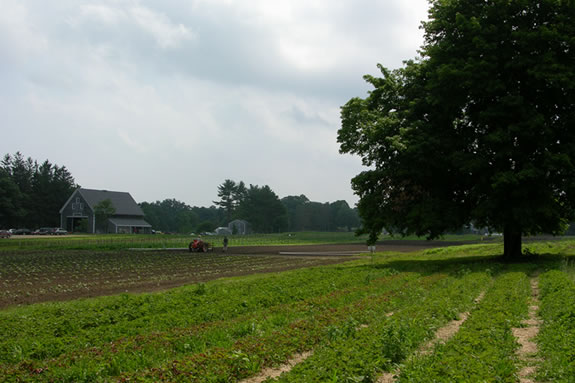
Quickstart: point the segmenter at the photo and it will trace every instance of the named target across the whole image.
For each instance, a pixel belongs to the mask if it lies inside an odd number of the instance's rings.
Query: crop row
[[[327,342],[315,350],[312,356],[292,369],[289,373],[285,373],[276,381],[283,382],[314,382],[324,381],[353,382],[373,382],[382,372],[390,370],[409,355],[423,342],[432,337],[435,331],[447,322],[455,318],[459,312],[469,309],[480,292],[488,287],[491,279],[486,273],[470,273],[461,278],[446,278],[424,294],[407,302],[391,316],[379,316],[366,327],[355,328]]]
[[[417,357],[410,360],[402,370],[399,378],[399,382],[444,381],[454,382],[465,381],[516,381],[517,367],[518,363],[515,352],[518,346],[511,329],[521,326],[521,320],[527,316],[530,293],[529,280],[523,272],[509,272],[497,278],[493,286],[486,294],[478,308],[472,311],[470,316],[451,340],[444,344],[437,345],[433,354]]]
[[[301,300],[297,298],[298,289],[283,285],[281,290],[276,290],[276,296],[264,297],[259,290],[252,291],[251,296],[230,296],[231,291],[217,291],[199,287],[194,292],[197,304],[193,313],[189,311],[170,314],[186,321],[177,323],[177,318],[170,318],[173,325],[163,326],[157,322],[151,327],[155,331],[143,331],[144,325],[135,334],[128,336],[118,336],[127,333],[124,326],[100,326],[108,333],[118,331],[116,336],[109,336],[106,341],[95,344],[93,337],[103,332],[82,328],[70,329],[66,337],[47,334],[40,338],[47,348],[28,350],[28,357],[11,363],[12,367],[6,369],[4,377],[13,377],[36,371],[43,371],[42,377],[47,380],[53,379],[75,381],[93,379],[118,373],[114,366],[122,366],[122,371],[129,371],[131,365],[135,369],[150,366],[167,358],[173,359],[191,353],[196,354],[231,345],[240,339],[257,334],[264,337],[288,329],[295,322],[299,328],[304,323],[320,323],[320,319],[333,321],[338,317],[335,312],[346,313],[352,305],[373,299],[373,294],[404,287],[416,279],[412,273],[385,277],[383,270],[379,278],[367,284],[358,280],[342,280],[324,275],[326,283],[316,283],[323,286],[323,294]],[[68,343],[75,342],[57,355],[52,351],[56,342]],[[353,281],[352,287],[333,290],[329,286],[342,285]],[[217,320],[205,315],[216,310],[220,311]],[[126,326],[138,326],[138,320],[127,321]],[[84,347],[83,343],[92,340],[91,347]],[[157,314],[147,320],[160,320]],[[85,328],[87,319],[79,318]],[[124,304],[122,308],[128,311],[131,307]],[[187,296],[192,305],[194,296]],[[76,330],[81,339],[74,339]],[[158,315],[166,319],[170,315]],[[194,313],[198,319],[193,320]],[[282,300],[290,302],[282,304]]]
[[[327,261],[309,258],[268,257],[256,256],[230,256],[219,254],[192,254],[180,252],[101,252],[87,251],[41,252],[34,251],[23,253],[6,253],[0,256],[0,307],[16,302],[42,300],[42,296],[60,296],[64,297],[68,294],[114,291],[140,286],[161,285],[165,282],[172,281],[200,282],[224,276],[267,271],[282,270],[328,263]]]
[[[344,306],[333,309],[318,308],[311,316],[288,322],[268,333],[253,334],[237,339],[226,347],[211,348],[203,352],[190,354],[181,359],[169,361],[161,366],[151,369],[148,372],[122,376],[130,380],[141,381],[156,381],[161,380],[191,382],[221,382],[239,379],[254,375],[264,367],[284,362],[295,353],[311,349],[336,337],[354,330],[358,327],[368,325],[373,323],[417,296],[424,295],[446,277],[438,274],[433,276],[421,278],[404,283],[373,284],[369,295]]]
[[[567,382],[572,382],[575,376],[575,284],[568,274],[562,271],[553,270],[540,275],[540,310],[539,314],[544,321],[538,338],[539,352],[543,361],[538,369],[537,378],[542,381]]]
[[[0,312],[0,380],[29,381],[74,381],[107,380],[123,371],[128,379],[157,380],[170,376],[174,379],[190,380],[190,374],[200,368],[221,372],[220,376],[245,376],[255,373],[260,367],[285,361],[292,353],[317,346],[354,326],[374,322],[374,318],[410,302],[417,302],[448,276],[439,272],[424,278],[413,272],[398,273],[387,267],[355,263],[346,266],[315,268],[239,279],[223,280],[178,288],[163,293],[113,296],[90,300],[51,304],[42,304]],[[228,363],[225,370],[217,363]]]
[[[281,279],[272,274],[255,276],[242,280],[223,280],[205,284],[185,286],[162,293],[112,296],[90,300],[29,306],[0,312],[0,361],[18,362],[11,358],[8,351],[13,344],[22,348],[24,360],[36,352],[26,341],[46,337],[61,338],[65,344],[90,344],[92,339],[107,343],[119,337],[164,330],[174,327],[185,327],[210,321],[225,320],[256,310],[306,299],[363,283],[370,271],[360,270],[356,273],[348,273],[345,268],[335,268],[301,269],[296,272],[281,273]],[[55,356],[56,350],[49,346],[49,357]],[[377,275],[386,275],[387,270],[383,269]]]

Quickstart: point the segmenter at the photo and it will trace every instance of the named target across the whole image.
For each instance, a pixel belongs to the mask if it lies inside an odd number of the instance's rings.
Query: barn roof
[[[143,227],[152,227],[149,223],[144,220],[140,218],[110,218],[110,222],[117,226]]]
[[[88,189],[80,188],[76,192],[81,194],[81,195],[93,211],[95,205],[104,200],[109,199],[112,203],[116,210],[115,215],[144,216],[144,213],[129,193],[103,190]]]

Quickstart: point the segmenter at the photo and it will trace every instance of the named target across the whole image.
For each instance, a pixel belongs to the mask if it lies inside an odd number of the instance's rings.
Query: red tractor
[[[200,239],[194,239],[189,245],[189,252],[204,252],[213,251],[213,248],[210,243],[204,241]]]

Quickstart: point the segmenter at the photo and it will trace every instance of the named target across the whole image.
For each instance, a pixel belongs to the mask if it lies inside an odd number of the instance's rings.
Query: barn
[[[60,210],[61,222],[61,226],[70,232],[106,233],[151,233],[151,225],[145,221],[144,213],[129,193],[104,190],[96,190],[92,189],[78,188],[72,194]],[[108,218],[106,223],[96,223],[95,206],[104,200],[109,200],[116,211]]]

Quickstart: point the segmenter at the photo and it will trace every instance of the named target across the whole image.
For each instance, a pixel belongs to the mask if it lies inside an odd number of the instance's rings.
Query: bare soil
[[[296,365],[302,362],[310,356],[312,355],[312,351],[308,351],[296,355],[284,364],[275,368],[266,368],[261,371],[258,375],[240,381],[240,383],[261,383],[269,379],[274,379],[278,377],[283,373],[288,372]]]
[[[240,276],[261,273],[278,272],[300,268],[334,264],[356,259],[358,254],[367,252],[367,246],[360,244],[337,244],[333,245],[269,246],[230,247],[225,254],[219,249],[207,254],[188,253],[186,249],[147,251],[139,251],[37,250],[6,252],[0,253],[0,309],[10,306],[52,301],[62,301],[124,293],[154,292],[194,283],[204,282],[224,277]],[[463,244],[459,242],[425,241],[408,241],[395,240],[378,242],[376,251],[410,252],[429,248]]]
[[[524,364],[518,374],[520,383],[531,383],[534,381],[529,378],[535,374],[539,360],[536,356],[538,350],[537,345],[534,341],[539,332],[541,322],[537,317],[537,312],[539,307],[538,295],[539,297],[538,280],[536,276],[530,280],[532,293],[531,300],[532,303],[529,308],[529,317],[521,323],[526,327],[516,328],[512,329],[513,334],[516,338],[520,346],[517,354],[519,358]]]
[[[255,246],[233,247],[229,248],[228,254],[265,254],[267,255],[283,253],[313,253],[319,253],[314,255],[341,254],[347,252],[365,253],[369,250],[365,244],[325,244],[323,245],[301,245],[279,246]],[[479,243],[476,241],[437,241],[415,240],[387,240],[376,243],[376,251],[379,252],[389,251],[394,252],[412,252],[427,249],[440,247],[455,246],[471,243]]]

